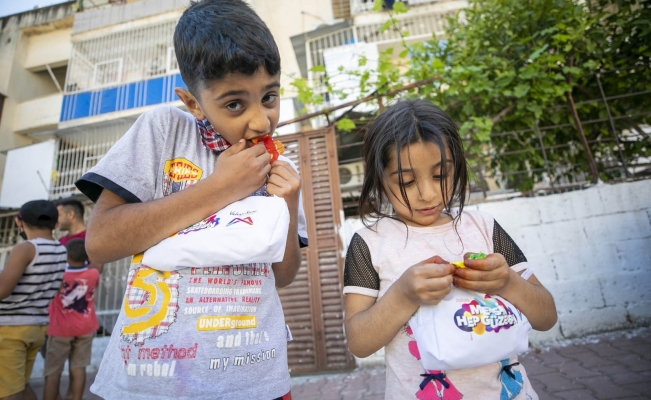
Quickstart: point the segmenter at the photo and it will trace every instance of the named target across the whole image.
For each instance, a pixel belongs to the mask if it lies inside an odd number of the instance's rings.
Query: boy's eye
[[[264,96],[262,100],[264,104],[265,103],[270,103],[274,101],[278,96],[275,94],[268,94]]]
[[[412,180],[408,181],[404,181],[403,183],[403,187],[407,187],[413,185],[415,181],[416,180]]]
[[[228,104],[225,107],[232,111],[238,111],[242,106],[242,104],[238,102],[232,102]]]

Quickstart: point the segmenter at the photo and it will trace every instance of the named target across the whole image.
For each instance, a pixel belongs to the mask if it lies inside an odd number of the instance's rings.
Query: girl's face
[[[403,148],[400,152],[402,170],[398,171],[398,163],[395,157],[391,159],[385,170],[386,178],[384,185],[386,194],[395,211],[397,217],[407,225],[418,227],[442,225],[453,220],[451,217],[443,212],[449,200],[444,198],[441,187],[446,185],[448,194],[454,174],[450,152],[446,153],[447,167],[447,176],[442,176],[441,167],[441,152],[436,144],[429,142],[417,142]],[[405,203],[401,195],[399,177],[402,173],[403,185],[412,210]]]

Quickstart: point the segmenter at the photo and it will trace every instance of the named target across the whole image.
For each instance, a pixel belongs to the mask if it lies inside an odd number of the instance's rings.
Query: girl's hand
[[[490,254],[486,258],[473,260],[467,258],[471,253],[464,254],[464,263],[467,268],[459,268],[454,271],[454,284],[456,287],[493,295],[499,294],[506,288],[510,281],[512,271],[504,258],[501,254],[497,253]]]
[[[298,209],[298,199],[301,184],[298,172],[286,161],[276,160],[271,164],[271,168],[267,182],[267,192],[271,195],[275,195],[284,199],[287,203],[289,210]]]
[[[450,291],[455,267],[438,256],[435,256],[429,259],[424,260],[406,270],[395,284],[398,285],[399,290],[408,301],[417,306],[424,305],[434,305],[439,303]]]

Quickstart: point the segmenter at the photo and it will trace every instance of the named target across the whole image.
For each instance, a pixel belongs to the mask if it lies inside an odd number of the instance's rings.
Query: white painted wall
[[[619,329],[651,325],[651,180],[610,185],[601,184],[585,190],[532,198],[518,198],[504,201],[483,203],[467,207],[490,213],[519,245],[533,268],[536,276],[554,296],[560,321],[548,332],[531,331],[530,340],[534,344]],[[361,227],[359,220],[346,220],[345,229],[348,242],[357,228]]]

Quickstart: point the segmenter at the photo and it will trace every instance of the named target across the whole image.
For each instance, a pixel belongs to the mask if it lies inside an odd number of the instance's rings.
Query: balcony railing
[[[374,6],[375,0],[350,0],[350,6],[351,14],[356,14],[366,12],[372,10]],[[404,0],[403,2],[407,5],[411,6],[437,2],[438,0]],[[385,4],[393,4],[394,1],[390,0],[385,0]]]
[[[116,120],[103,124],[88,125],[78,128],[57,131],[58,138],[55,153],[55,163],[52,182],[50,188],[50,199],[54,200],[71,196],[80,193],[73,183],[97,163],[129,128],[135,122],[135,117]]]
[[[173,19],[153,25],[115,32],[90,38],[77,39],[73,36],[72,50],[65,86],[64,93],[69,94],[102,88],[126,83],[142,81],[156,77],[178,73],[178,68],[173,50],[173,33],[177,21]]]

